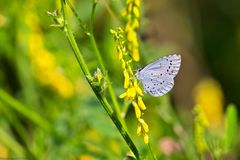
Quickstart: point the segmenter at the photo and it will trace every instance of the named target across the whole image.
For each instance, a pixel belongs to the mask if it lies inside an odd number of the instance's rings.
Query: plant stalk
[[[64,17],[64,24],[63,31],[64,31],[76,57],[79,64],[89,84],[97,97],[99,101],[102,105],[105,110],[115,125],[127,144],[130,149],[133,153],[135,155],[136,159],[140,160],[139,152],[138,151],[134,143],[133,142],[124,126],[122,124],[115,112],[113,111],[106,98],[97,91],[95,87],[91,84],[91,81],[89,77],[91,77],[90,71],[89,71],[84,59],[78,47],[75,39],[72,32],[69,28],[69,26],[67,22],[66,9],[66,2],[65,0],[61,0],[63,17]]]
[[[107,74],[107,71],[104,64],[99,50],[95,39],[93,30],[94,22],[94,16],[96,5],[97,4],[95,0],[93,3],[91,15],[90,27],[90,31],[88,32],[86,31],[86,27],[85,29],[82,21],[78,15],[76,11],[69,1],[70,0],[66,0],[67,3],[70,8],[77,19],[80,25],[80,26],[89,37],[94,51],[94,53],[99,63],[101,69],[103,73],[106,77],[106,79],[108,83],[108,91],[110,96],[113,103],[114,109],[116,112],[118,116],[118,117],[122,119],[119,103],[118,102],[114,91],[109,77]],[[122,121],[123,123],[123,120]]]
[[[107,80],[109,84],[108,85],[108,90],[114,106],[114,108],[118,116],[121,118],[120,115],[120,107],[116,98],[116,96],[113,89],[108,75],[107,76],[107,72],[102,58],[95,39],[93,29],[94,23],[93,25],[94,21],[94,15],[97,3],[93,0],[94,1],[93,3],[91,16],[90,33],[90,40],[92,44],[94,51],[95,54],[98,60],[100,67],[103,72],[103,73],[106,77],[106,81]]]

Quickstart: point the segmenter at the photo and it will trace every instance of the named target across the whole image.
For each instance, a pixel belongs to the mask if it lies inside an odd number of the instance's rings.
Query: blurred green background
[[[85,160],[98,159],[122,159],[128,152],[128,148],[110,119],[101,107],[82,74],[82,73],[64,33],[59,28],[49,27],[53,23],[46,13],[60,8],[60,1],[30,1],[24,0],[18,1],[14,0],[10,1],[0,0],[0,158],[13,157],[26,157],[30,159],[81,159]],[[182,65],[179,73],[175,80],[175,86],[171,92],[165,96],[156,98],[146,95],[144,99],[148,108],[144,116],[150,128],[150,134],[154,152],[162,159],[183,159],[191,157],[190,151],[183,147],[175,147],[169,156],[164,150],[164,141],[180,144],[182,140],[178,138],[178,120],[182,123],[185,131],[191,134],[193,122],[192,108],[196,104],[201,104],[212,128],[222,128],[224,109],[230,102],[240,106],[240,62],[240,1],[236,0],[227,1],[205,0],[200,1],[192,0],[169,1],[165,0],[142,1],[139,36],[140,41],[141,61],[135,64],[136,69],[162,56],[179,52],[182,56]],[[124,7],[124,1],[116,0],[99,0],[95,16],[94,31],[98,46],[103,58],[116,95],[120,95],[123,91],[123,78],[120,65],[118,61],[113,38],[109,30],[123,24],[121,13]],[[69,17],[74,35],[92,73],[99,66],[94,55],[89,40],[80,28],[78,23],[73,14],[68,10]],[[147,147],[135,133],[136,123],[133,110],[130,106],[126,119],[129,131],[137,145],[143,154],[147,152]],[[87,0],[77,1],[71,0],[73,5],[82,19],[88,26],[90,17],[92,1]],[[238,159],[240,146],[238,138],[234,143],[235,148],[230,152],[231,159]],[[119,99],[120,104],[124,103]]]

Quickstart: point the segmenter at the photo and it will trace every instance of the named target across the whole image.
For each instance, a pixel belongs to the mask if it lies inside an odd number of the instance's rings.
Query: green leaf
[[[226,111],[225,118],[225,130],[223,142],[224,151],[227,152],[229,151],[233,142],[235,135],[237,127],[237,110],[235,105],[233,104],[229,104]]]
[[[16,154],[18,155],[16,156],[22,156],[26,153],[23,152],[25,152],[23,147],[7,132],[1,128],[0,129],[0,142],[5,145],[9,148]]]
[[[47,120],[43,118],[43,117],[33,110],[32,110],[28,107],[23,104],[19,101],[4,91],[5,90],[0,89],[0,101],[6,104],[14,110],[18,112],[27,118],[31,121],[38,125],[47,130],[50,130],[50,125]]]

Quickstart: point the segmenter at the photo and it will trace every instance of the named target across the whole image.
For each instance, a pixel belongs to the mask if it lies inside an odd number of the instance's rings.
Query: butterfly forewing
[[[181,56],[179,54],[176,54],[172,55],[166,56],[157,60],[143,68],[140,72],[152,72],[152,74],[167,75],[172,76],[170,77],[175,77],[177,74],[179,70],[181,62]]]

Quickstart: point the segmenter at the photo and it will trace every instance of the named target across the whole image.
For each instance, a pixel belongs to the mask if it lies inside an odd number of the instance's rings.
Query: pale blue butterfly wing
[[[174,54],[172,55],[166,56],[159,59],[151,63],[142,69],[140,72],[153,72],[153,74],[156,73],[161,75],[161,74],[166,76],[167,75],[172,76],[170,77],[175,77],[177,74],[179,70],[181,63],[181,56],[178,54]]]
[[[174,80],[173,79],[177,74],[179,70],[181,63],[181,56],[177,54],[166,56],[164,57],[159,59],[148,65],[136,73],[137,78],[142,81],[143,86],[146,93],[148,93],[153,96],[161,96],[165,94],[171,90],[174,84]]]
[[[161,96],[165,94],[171,90],[174,84],[173,78],[169,77],[163,77],[153,78],[147,77],[142,80],[142,81],[144,88],[144,92],[149,93],[151,95],[156,97],[157,96]]]

